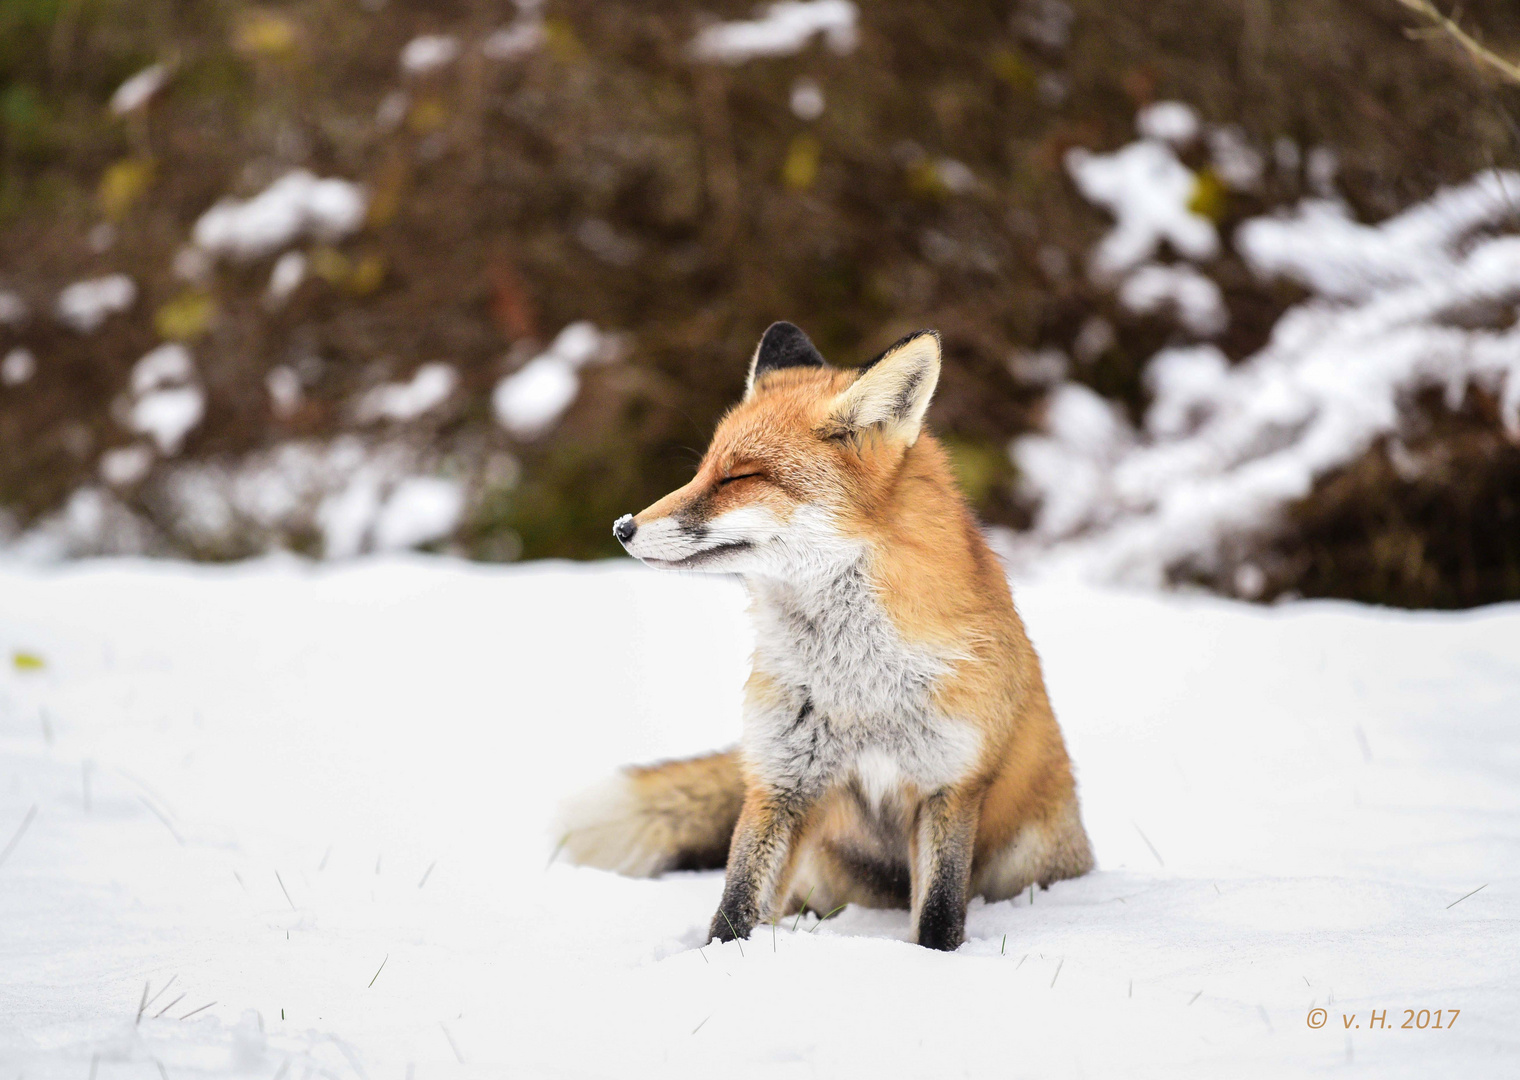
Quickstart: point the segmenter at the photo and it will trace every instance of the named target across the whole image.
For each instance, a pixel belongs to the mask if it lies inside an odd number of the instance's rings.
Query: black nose
[[[637,530],[637,526],[633,519],[632,515],[625,515],[615,521],[613,527],[613,533],[616,539],[625,544],[633,538]]]

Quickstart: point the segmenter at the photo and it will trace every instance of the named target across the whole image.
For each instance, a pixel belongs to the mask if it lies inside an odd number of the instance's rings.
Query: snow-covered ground
[[[1259,609],[1209,599],[1131,595],[1049,584],[1018,590],[1076,763],[1100,870],[1014,902],[973,906],[967,945],[948,956],[907,945],[905,913],[854,910],[761,930],[747,943],[699,947],[722,883],[715,872],[640,882],[549,862],[553,804],[622,762],[698,752],[733,740],[749,638],[736,585],[615,565],[495,569],[417,558],[318,569],[283,559],[221,569],[123,561],[0,571],[0,1075],[32,1078],[562,1076],[1285,1076],[1336,1072],[1374,1076],[1513,1076],[1520,1053],[1520,606],[1453,615],[1390,613],[1325,602]],[[1443,1010],[1442,1030],[1403,1028],[1406,1010]]]

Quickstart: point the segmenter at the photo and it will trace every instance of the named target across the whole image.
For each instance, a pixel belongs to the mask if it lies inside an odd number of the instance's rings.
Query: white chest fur
[[[763,578],[749,580],[756,630],[755,668],[783,693],[746,704],[744,741],[746,756],[764,779],[777,786],[814,792],[853,775],[879,800],[889,787],[906,778],[931,791],[964,775],[975,759],[978,740],[973,727],[934,708],[933,685],[950,670],[949,662],[929,649],[904,640],[884,611],[859,560],[807,588]]]

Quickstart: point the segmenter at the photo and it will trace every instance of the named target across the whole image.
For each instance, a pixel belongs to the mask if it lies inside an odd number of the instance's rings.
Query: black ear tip
[[[767,371],[792,367],[811,366],[824,366],[825,362],[802,329],[789,322],[779,321],[770,325],[764,333],[757,348],[751,377],[755,377]]]
[[[904,335],[883,351],[860,368],[861,372],[869,370],[888,355],[905,346],[916,339],[926,336],[932,337],[938,346],[941,342],[941,334],[935,329],[926,328],[913,331]]]
[[[787,321],[776,321],[771,324],[762,335],[761,342],[762,350],[770,346],[778,346],[786,342],[799,342],[811,344],[805,333],[796,325]]]

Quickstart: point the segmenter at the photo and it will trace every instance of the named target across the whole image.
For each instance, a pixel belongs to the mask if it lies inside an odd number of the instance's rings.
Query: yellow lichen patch
[[[914,195],[924,198],[939,200],[948,197],[951,193],[936,162],[926,157],[918,160],[907,168],[907,181],[909,189]]]
[[[387,271],[387,265],[383,255],[377,252],[367,252],[359,257],[343,285],[345,291],[356,296],[368,295],[378,289],[383,282]]]
[[[46,664],[42,657],[34,653],[22,650],[15,650],[12,655],[12,665],[18,671],[38,671],[44,669]]]
[[[233,40],[235,48],[244,53],[268,57],[283,57],[293,53],[297,39],[296,25],[287,17],[271,11],[251,11],[240,19],[234,32]]]
[[[118,222],[125,218],[132,208],[148,190],[154,178],[155,166],[151,158],[133,157],[119,160],[108,167],[101,177],[97,191],[97,201],[103,214],[111,221]]]
[[[994,76],[1012,88],[1022,93],[1032,92],[1036,86],[1037,77],[1033,68],[1015,51],[1009,48],[1004,47],[994,50],[988,59],[988,66]]]
[[[199,337],[209,330],[216,317],[216,303],[209,293],[197,290],[188,290],[175,297],[157,309],[153,317],[154,328],[160,336],[168,340],[189,341]]]
[[[1196,175],[1193,190],[1189,199],[1188,208],[1191,212],[1207,218],[1216,223],[1223,219],[1228,207],[1228,191],[1222,180],[1211,169],[1205,169]]]
[[[323,246],[313,250],[310,255],[309,264],[313,273],[330,284],[340,286],[347,281],[352,272],[352,264],[348,257],[331,247]]]
[[[547,50],[554,59],[563,63],[572,63],[580,61],[585,56],[585,50],[568,19],[551,17],[544,20],[543,27],[544,39]]]
[[[407,127],[416,134],[425,134],[433,132],[445,125],[449,118],[448,109],[442,99],[436,96],[428,96],[416,102],[407,115]]]
[[[393,221],[399,212],[408,181],[408,168],[404,158],[399,154],[389,157],[379,170],[374,180],[370,185],[370,197],[367,208],[366,225],[372,228],[382,227]]]
[[[807,134],[800,134],[791,141],[782,169],[781,176],[784,184],[790,189],[799,191],[811,188],[816,181],[819,169],[821,150],[817,139]]]

